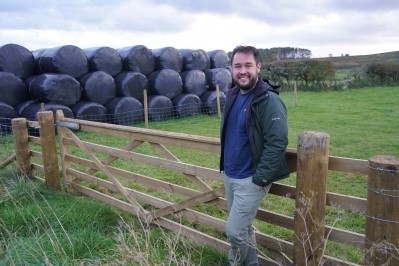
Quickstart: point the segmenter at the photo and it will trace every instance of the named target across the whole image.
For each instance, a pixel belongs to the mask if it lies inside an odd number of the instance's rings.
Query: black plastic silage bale
[[[114,77],[122,71],[123,64],[122,63],[122,59],[119,53],[113,48],[104,46],[105,47],[95,47],[84,49],[83,50],[88,59],[89,67],[89,72],[99,71],[103,71],[110,75]]]
[[[9,72],[0,72],[0,101],[8,104],[12,106],[15,106],[20,103],[29,99],[29,93],[28,88],[24,81],[14,74]]]
[[[108,112],[107,108],[99,103],[86,101],[80,101],[71,107],[72,112],[73,112],[76,119],[91,120],[89,121],[105,122],[106,120],[106,115]]]
[[[155,56],[150,49],[143,45],[137,45],[135,46],[131,46],[122,48],[117,50],[120,55],[122,59],[123,65],[123,71],[130,71],[139,72],[147,76],[148,75],[155,70]]]
[[[205,73],[207,80],[208,85],[210,90],[216,90],[216,86],[218,83],[219,87],[219,90],[226,93],[232,86],[232,81],[233,83],[231,72],[225,68],[214,68],[216,69],[211,69],[205,70]]]
[[[148,116],[150,120],[155,121],[161,121],[169,119],[173,117],[173,104],[170,98],[167,97],[162,95],[150,95],[148,98]]]
[[[131,125],[138,122],[142,121],[144,116],[144,111],[142,103],[138,100],[132,97],[117,97],[112,100],[106,105],[109,115],[110,113],[109,120],[106,122],[122,125]]]
[[[15,111],[16,111],[18,116],[22,116],[23,111],[29,106],[35,103],[37,103],[37,101],[33,99],[31,99],[20,103],[16,106],[15,107]]]
[[[200,97],[202,104],[203,102],[203,107],[202,111],[207,114],[217,114],[218,112],[218,108],[217,101],[218,103],[217,96],[217,92],[215,91],[209,91],[205,93]],[[219,92],[219,97],[221,113],[223,110],[226,96],[223,92]]]
[[[41,68],[39,62],[42,55],[47,49],[48,48],[42,48],[40,49],[39,49],[32,51],[32,54],[34,58],[35,62],[35,68],[34,75],[38,75],[44,73]]]
[[[73,105],[79,101],[81,97],[81,87],[79,82],[74,78],[68,75],[64,74],[56,74],[48,73],[35,76],[30,80],[29,86],[29,90],[31,97],[39,102],[52,102],[56,104],[64,105],[69,107]]]
[[[173,105],[176,116],[180,117],[184,117],[194,115],[201,113],[201,109],[202,105],[201,99],[197,95],[193,94],[187,94],[183,93],[172,99],[172,101]]]
[[[32,53],[26,48],[20,45],[14,44],[7,44],[0,46],[0,71],[9,72],[14,74],[23,80],[34,74],[35,68],[35,61]]]
[[[205,57],[207,66],[206,66],[205,70],[211,68],[211,63],[210,58],[208,52],[206,52],[206,51],[202,49],[198,49],[199,52],[203,53],[204,57]]]
[[[0,125],[5,125],[9,126],[11,125],[11,121],[12,119],[17,117],[18,115],[14,107],[4,102],[0,101]]]
[[[182,55],[179,50],[173,47],[162,47],[164,48],[153,49],[152,51],[155,57],[156,65],[155,70],[171,69],[180,72],[182,71],[183,63],[183,59]]]
[[[69,75],[75,78],[79,78],[88,72],[88,60],[85,54],[82,49],[76,46],[72,45],[63,45],[65,46],[56,47],[47,49],[41,54],[38,62],[42,73],[60,73]]]
[[[210,68],[227,68],[230,64],[230,60],[227,53],[225,51],[221,50],[212,50],[214,51],[209,51],[207,52],[209,56],[210,60]]]
[[[64,115],[64,117],[69,118],[74,118],[74,115],[71,109],[67,106],[51,102],[43,103],[36,102],[29,105],[22,111],[21,116],[25,118],[30,121],[37,121],[38,119],[37,114],[39,111],[51,111],[53,112],[54,120],[56,116],[56,111],[59,110],[63,111]],[[42,109],[43,106],[43,110]]]
[[[104,105],[117,96],[116,86],[114,78],[110,75],[103,71],[96,71],[94,72],[89,72],[79,79],[82,89],[82,93],[81,100],[95,102]]]
[[[148,76],[150,94],[157,95],[162,95],[167,97],[171,99],[182,93],[182,89],[183,85],[182,80],[180,75],[177,71],[170,69],[164,69],[162,70],[155,71]]]
[[[200,49],[181,49],[179,50],[182,55],[183,59],[183,64],[182,71],[195,70],[199,70],[203,71],[209,68],[210,68],[210,61],[209,57],[205,51]]]
[[[208,86],[206,76],[204,72],[200,70],[188,70],[190,71],[185,71],[181,73],[180,74],[183,84],[183,93],[192,94],[196,94],[194,95],[200,96],[208,90]]]
[[[144,89],[148,89],[149,84],[148,79],[145,75],[139,72],[130,72],[124,71],[115,77],[116,89],[118,96],[129,96],[138,99],[140,102],[144,96]]]

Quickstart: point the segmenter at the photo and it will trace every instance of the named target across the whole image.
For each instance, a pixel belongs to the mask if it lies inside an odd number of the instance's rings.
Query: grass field
[[[41,183],[18,178],[15,174],[15,165],[11,165],[0,171],[0,265],[201,265],[226,265],[226,255],[209,248],[202,246],[160,228],[145,229],[137,220],[125,213],[75,193],[56,192],[46,189]],[[300,92],[297,97],[291,92],[282,92],[282,97],[287,105],[289,121],[289,147],[296,148],[298,135],[305,131],[320,131],[330,134],[330,154],[336,156],[367,159],[375,155],[392,155],[399,156],[399,107],[397,101],[399,87],[389,88],[378,87],[365,89],[321,92]],[[150,122],[150,128],[199,135],[218,137],[220,119],[216,116],[197,116],[184,119],[159,122]],[[327,190],[360,197],[366,197],[366,177],[330,172]],[[364,217],[350,213],[339,212],[330,214],[327,222],[336,226],[364,234]],[[332,244],[327,247],[328,254],[361,264],[364,255],[361,251]],[[264,200],[263,207],[286,214],[292,213],[292,206],[285,206],[285,201],[271,195]],[[217,159],[187,153],[187,161],[217,169]],[[10,155],[13,149],[12,138],[2,136],[0,140],[0,162]],[[262,223],[261,229],[278,237],[290,239],[290,233]],[[295,175],[291,175],[284,183],[295,184]],[[94,136],[81,136],[89,138]]]

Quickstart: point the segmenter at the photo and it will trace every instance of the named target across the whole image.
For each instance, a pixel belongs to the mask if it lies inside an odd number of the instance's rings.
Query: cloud
[[[280,0],[215,1],[205,0],[198,1],[176,0],[38,0],[34,1],[15,0],[2,3],[0,9],[0,45],[8,43],[17,43],[32,50],[47,47],[74,44],[83,48],[99,46],[108,46],[117,48],[140,44],[153,48],[172,46],[178,48],[200,48],[206,50],[221,49],[231,51],[237,44],[251,44],[259,48],[286,47],[296,47],[310,49],[315,57],[326,56],[331,53],[337,55],[342,53],[357,54],[367,54],[397,50],[399,31],[399,2],[390,0],[375,1],[369,0],[360,1],[350,0],[306,0],[302,1]]]

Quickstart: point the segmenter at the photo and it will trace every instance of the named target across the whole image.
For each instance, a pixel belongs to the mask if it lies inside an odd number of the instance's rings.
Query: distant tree
[[[316,84],[316,86],[319,86],[325,82],[334,78],[335,74],[335,69],[331,61],[326,61],[312,60],[308,59],[306,60],[300,60],[280,61],[267,64],[262,67],[262,75],[270,78],[277,82],[282,83],[291,84],[293,81],[298,82],[304,82],[306,87],[310,84]]]
[[[388,62],[384,63],[374,63],[367,65],[366,70],[365,72],[367,77],[371,80],[377,82],[387,83],[392,82],[398,82],[399,80],[399,64],[395,62]]]

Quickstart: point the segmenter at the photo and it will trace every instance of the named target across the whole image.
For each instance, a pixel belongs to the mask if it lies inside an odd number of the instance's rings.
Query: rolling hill
[[[366,55],[352,56],[327,57],[321,58],[314,58],[314,60],[326,60],[331,61],[337,70],[344,69],[355,69],[373,63],[385,63],[390,61],[394,62],[399,63],[399,51],[390,52],[375,54]]]

